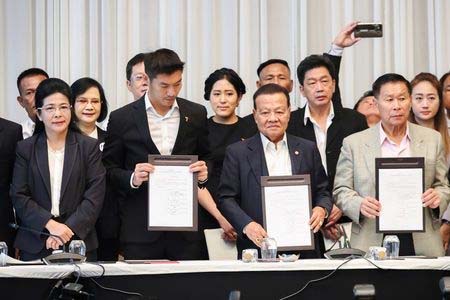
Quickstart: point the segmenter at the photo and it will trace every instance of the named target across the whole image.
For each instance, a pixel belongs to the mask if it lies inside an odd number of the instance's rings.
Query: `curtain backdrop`
[[[352,20],[383,22],[384,37],[380,39],[365,39],[344,52],[341,71],[341,87],[344,105],[351,108],[362,93],[370,88],[374,79],[385,72],[397,72],[410,79],[419,72],[428,71],[440,76],[450,69],[450,0],[236,0],[8,0],[0,0],[0,116],[19,122],[25,118],[25,113],[17,103],[16,79],[20,72],[31,67],[44,68],[51,77],[58,77],[70,83],[81,77],[89,76],[99,80],[104,87],[111,111],[128,103],[133,99],[126,89],[125,67],[128,60],[138,52],[147,52],[162,47],[174,49],[186,63],[181,96],[204,105],[211,111],[203,96],[204,79],[217,68],[226,67],[235,69],[245,81],[248,90],[237,112],[242,116],[251,112],[257,65],[270,58],[283,58],[289,62],[295,83],[295,89],[292,96],[294,106],[303,106],[304,100],[299,95],[295,69],[306,55],[328,51],[332,39],[343,26]]]

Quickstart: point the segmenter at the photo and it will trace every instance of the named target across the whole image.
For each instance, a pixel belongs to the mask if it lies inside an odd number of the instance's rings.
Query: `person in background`
[[[74,110],[74,121],[80,129],[82,133],[98,140],[100,151],[102,151],[107,133],[96,124],[103,121],[107,117],[108,111],[108,103],[103,88],[99,82],[89,77],[85,77],[77,80],[72,84],[71,89],[72,93],[71,104]],[[118,209],[118,198],[121,194],[119,190],[115,189],[113,185],[107,184],[106,193],[102,209],[96,224],[97,235],[99,244],[97,251],[97,259],[101,261],[114,261],[118,260],[119,246],[118,236],[120,227],[120,221]]]
[[[37,111],[36,127],[33,136],[18,143],[11,190],[11,197],[18,220],[21,225],[38,231],[46,231],[60,238],[50,237],[19,229],[14,244],[19,250],[20,259],[27,261],[42,258],[50,254],[52,249],[57,249],[67,243],[72,239],[80,239],[85,241],[88,260],[96,260],[96,250],[98,243],[95,228],[95,223],[102,207],[105,191],[105,170],[102,164],[100,152],[97,141],[80,133],[72,119],[72,111],[70,103],[71,95],[70,87],[62,79],[50,78],[41,82],[36,90],[35,103]]]
[[[15,254],[13,243],[15,234],[14,230],[10,228],[9,223],[14,223],[15,221],[13,208],[9,192],[12,179],[16,148],[18,142],[22,140],[22,127],[18,124],[2,118],[0,118],[0,241],[6,242],[8,249],[8,255],[14,258]]]
[[[380,120],[380,115],[378,109],[378,108],[375,103],[375,99],[371,90],[365,92],[357,102],[354,107],[353,109],[364,115],[366,118],[367,123],[369,127],[371,127],[377,124]]]
[[[226,68],[221,68],[211,73],[205,81],[204,92],[204,99],[210,102],[214,115],[208,119],[208,136],[211,152],[209,162],[210,174],[207,187],[217,204],[218,198],[218,187],[226,148],[233,143],[243,140],[254,135],[256,132],[253,127],[246,125],[240,117],[236,115],[236,110],[243,96],[246,92],[245,84],[239,76],[234,70]],[[236,237],[236,233],[232,228],[228,221],[221,215],[221,219],[219,219],[219,224],[224,230],[224,238],[234,240]],[[213,221],[211,225],[215,225]]]
[[[442,94],[441,96],[446,110],[448,128],[450,128],[450,71],[446,73],[440,78],[440,83]]]
[[[126,82],[127,88],[133,95],[134,101],[139,99],[147,92],[149,85],[148,77],[145,72],[145,68],[144,64],[145,54],[143,53],[139,53],[129,60],[126,67],[126,78],[127,78]]]
[[[36,116],[35,95],[36,90],[38,85],[45,79],[49,78],[48,74],[44,70],[37,68],[31,68],[24,71],[18,76],[17,81],[17,87],[19,92],[19,96],[17,98],[18,103],[24,108],[28,116],[26,120],[21,123],[23,132],[23,138],[27,138],[33,135],[35,127]]]

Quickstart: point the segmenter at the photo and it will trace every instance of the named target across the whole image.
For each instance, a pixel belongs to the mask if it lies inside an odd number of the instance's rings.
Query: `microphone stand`
[[[325,258],[330,259],[344,259],[350,257],[363,257],[365,254],[365,252],[359,249],[357,249],[351,248],[350,242],[345,231],[345,230],[342,225],[338,224],[338,229],[340,234],[341,235],[339,236],[344,238],[343,246],[338,249],[331,250],[324,253]]]
[[[86,257],[79,254],[66,252],[66,248],[62,238],[56,235],[37,230],[16,224],[17,223],[9,223],[9,226],[15,229],[19,229],[51,237],[57,238],[63,245],[63,253],[57,253],[51,254],[46,257],[42,258],[42,261],[46,264],[54,264],[77,263],[81,263],[86,261]]]

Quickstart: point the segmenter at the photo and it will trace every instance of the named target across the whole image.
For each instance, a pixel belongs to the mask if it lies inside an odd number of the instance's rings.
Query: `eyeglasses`
[[[82,106],[88,106],[86,105],[90,103],[92,106],[99,105],[103,102],[100,99],[96,98],[86,99],[88,98],[78,98],[74,101],[78,104]]]
[[[38,108],[36,109],[42,112],[43,110],[45,113],[52,114],[56,113],[57,109],[58,110],[62,113],[66,113],[71,111],[72,106],[67,104],[62,104],[64,105],[56,106],[51,105],[40,108]]]

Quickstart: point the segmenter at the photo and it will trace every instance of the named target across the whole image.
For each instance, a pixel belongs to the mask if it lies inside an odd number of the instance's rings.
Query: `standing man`
[[[15,223],[12,203],[9,194],[10,185],[12,180],[13,169],[15,160],[15,153],[17,142],[22,140],[22,129],[20,125],[4,119],[0,117],[0,241],[5,241],[8,246],[9,256],[14,257],[14,247],[13,249],[14,231],[9,227],[8,223]]]
[[[400,255],[410,255],[443,256],[444,250],[439,231],[439,216],[447,207],[450,191],[446,177],[448,168],[440,132],[408,122],[411,106],[411,84],[400,74],[389,73],[381,76],[374,82],[372,88],[380,114],[381,120],[376,126],[345,138],[337,166],[336,176],[333,194],[337,205],[352,221],[352,246],[367,252],[370,246],[380,246],[384,235],[376,232],[376,217],[380,215],[383,209],[376,197],[375,176],[375,157],[424,157],[425,161],[424,178],[424,192],[422,196],[425,221],[425,232],[403,233],[398,234],[400,241]]]
[[[342,107],[338,83],[338,71],[327,55],[311,55],[304,59],[297,68],[300,92],[307,102],[304,107],[292,113],[288,129],[288,133],[307,139],[316,143],[319,150],[322,162],[328,176],[330,193],[333,189],[336,166],[343,140],[346,136],[368,128],[365,117],[356,111]],[[346,26],[336,37],[332,47],[342,52],[343,48],[353,45],[360,40],[353,37],[353,31],[357,23],[353,22]],[[334,205],[327,224],[324,230],[324,236],[335,240],[339,237],[337,228],[335,224],[342,216],[342,212]],[[336,97],[340,101],[335,101]]]
[[[21,123],[23,132],[23,138],[27,138],[33,135],[35,126],[36,114],[35,100],[34,99],[36,90],[38,85],[44,80],[49,78],[48,74],[44,70],[37,68],[32,68],[24,71],[18,76],[17,81],[17,86],[19,93],[17,100],[27,113],[28,119]]]
[[[147,92],[148,88],[148,78],[145,72],[145,67],[144,63],[145,53],[139,53],[129,60],[126,67],[126,72],[127,80],[126,82],[128,90],[133,94],[134,101],[138,100]]]
[[[315,234],[320,228],[331,210],[332,204],[331,195],[328,189],[328,182],[316,146],[310,141],[287,134],[286,130],[290,116],[290,107],[289,92],[284,88],[274,83],[263,86],[257,90],[253,97],[254,103],[254,117],[259,132],[249,139],[233,144],[227,148],[219,188],[219,208],[236,230],[238,234],[237,244],[239,256],[242,249],[260,247],[262,239],[268,235],[262,226],[263,220],[261,194],[261,176],[311,174],[312,215],[309,223]],[[301,257],[318,258],[322,256],[318,243],[317,235],[315,235],[316,250],[312,251],[304,251]]]
[[[120,206],[121,227],[120,238],[125,259],[207,259],[206,245],[202,233],[160,232],[148,232],[147,226],[148,175],[155,169],[148,161],[147,154],[176,155],[198,155],[200,160],[189,167],[192,172],[198,172],[199,185],[207,181],[207,167],[203,160],[209,153],[206,109],[200,105],[178,97],[182,84],[182,75],[184,64],[173,50],[160,49],[146,55],[145,60],[145,70],[150,82],[148,92],[138,100],[112,112],[110,117],[104,151],[104,161],[109,182],[124,191],[126,195]],[[199,220],[202,213],[199,206]]]

